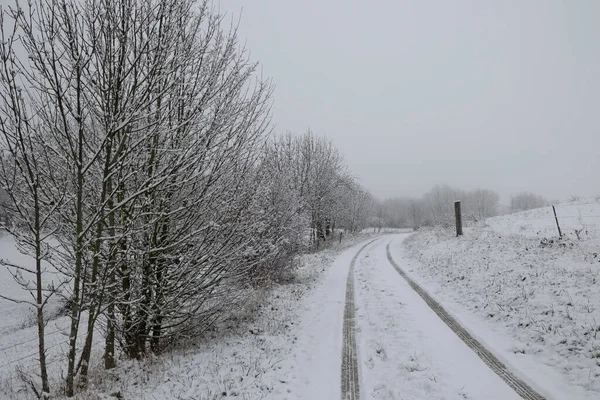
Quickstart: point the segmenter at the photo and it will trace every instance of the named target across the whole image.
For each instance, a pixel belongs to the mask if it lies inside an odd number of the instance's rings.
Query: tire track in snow
[[[536,392],[526,383],[518,378],[508,370],[506,366],[499,360],[478,341],[465,329],[435,300],[420,286],[405,273],[393,259],[390,252],[390,241],[386,248],[388,261],[400,275],[410,286],[427,304],[450,329],[470,348],[481,358],[488,367],[509,385],[518,395],[527,400],[545,400],[545,397]]]
[[[355,264],[359,256],[364,249],[378,239],[373,239],[360,248],[352,260],[350,266],[347,278],[344,314],[343,329],[342,359],[341,374],[341,400],[360,400],[360,391],[357,354],[355,320],[354,289],[354,270]]]

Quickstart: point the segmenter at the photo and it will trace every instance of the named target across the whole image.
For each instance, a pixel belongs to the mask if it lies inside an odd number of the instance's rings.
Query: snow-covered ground
[[[213,332],[213,337],[145,362],[122,362],[118,368],[109,374],[98,372],[92,378],[92,393],[103,399],[111,399],[119,396],[129,399],[218,399],[225,398],[294,400],[298,399],[327,400],[340,398],[340,382],[343,321],[347,274],[353,257],[366,241],[340,252],[336,248],[303,256],[298,278],[294,283],[278,286],[249,303],[245,314],[229,320]],[[355,267],[358,349],[362,399],[517,399],[517,395],[447,328],[395,271],[385,257],[385,246],[393,236],[385,236],[373,243],[359,256]]]
[[[600,261],[599,223],[600,206],[594,201],[564,204],[556,208],[564,238],[559,240],[552,208],[541,209],[489,219],[465,231],[465,235],[457,239],[451,230],[433,230],[420,232],[408,238],[403,244],[398,240],[392,244],[392,251],[409,266],[409,273],[418,281],[481,340],[491,346],[510,365],[541,387],[542,391],[558,398],[588,399],[600,398]]]
[[[32,307],[25,303],[16,303],[0,299],[0,335],[34,323],[35,319]],[[7,297],[20,301],[32,301],[32,297],[17,284],[8,269],[4,266],[0,266],[0,294]],[[0,230],[0,259],[7,259],[14,263],[18,263],[28,266],[32,259],[18,251],[11,236],[4,234]]]
[[[390,264],[385,255],[388,242],[393,259],[443,305],[458,321],[521,378],[549,399],[594,399],[600,396],[600,301],[600,292],[596,285],[600,264],[591,251],[597,243],[592,224],[587,224],[588,234],[563,239],[501,232],[505,216],[468,229],[463,237],[456,239],[451,231],[435,230],[409,234],[347,236],[342,244],[303,256],[294,281],[257,292],[241,312],[221,323],[203,339],[190,342],[162,355],[139,362],[121,360],[116,370],[104,372],[99,353],[93,359],[90,388],[80,399],[219,399],[224,398],[289,400],[310,399],[339,399],[346,279],[352,259],[368,240],[382,236],[364,249],[356,260],[354,276],[359,377],[362,399],[515,399],[519,396],[496,375],[436,315]],[[36,328],[21,326],[22,313],[11,303],[0,302],[7,319],[4,333],[0,332],[0,398],[28,399],[15,370],[21,368],[27,372],[35,370]],[[53,385],[57,387],[65,359],[67,318],[56,318],[49,323],[48,349]]]

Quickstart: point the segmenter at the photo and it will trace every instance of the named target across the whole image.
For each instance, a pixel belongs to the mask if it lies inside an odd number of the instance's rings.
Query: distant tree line
[[[397,198],[392,198],[377,202],[376,209],[378,223],[391,227],[402,228],[418,228],[422,226],[444,225],[449,226],[454,224],[454,201],[461,200],[463,219],[468,222],[477,222],[489,217],[495,216],[502,212],[499,201],[500,197],[495,191],[484,189],[477,189],[469,191],[454,188],[447,185],[437,185],[420,198],[401,197]],[[545,206],[550,203],[542,197],[528,192],[523,192],[511,197],[508,212],[516,212]]]
[[[512,212],[523,211],[547,206],[550,204],[548,200],[543,197],[530,192],[522,192],[518,194],[511,197],[510,203],[509,207]]]

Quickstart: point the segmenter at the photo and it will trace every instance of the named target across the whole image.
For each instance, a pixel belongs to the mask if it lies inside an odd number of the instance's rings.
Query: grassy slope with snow
[[[552,238],[558,236],[558,232],[552,208],[551,206],[487,219],[484,223],[497,232],[505,234],[517,234],[521,236],[529,237]],[[561,204],[556,206],[557,217],[563,234],[570,238],[577,239],[577,234],[587,240],[600,238],[600,202],[590,199]]]
[[[512,352],[533,355],[537,360],[553,367],[566,377],[571,383],[600,394],[600,257],[600,217],[600,206],[596,201],[563,204],[556,209],[564,236],[559,240],[551,207],[488,219],[468,230],[458,240],[452,231],[434,230],[420,232],[408,238],[404,244],[410,255],[420,261],[415,272],[425,279],[440,285],[450,298],[483,319],[506,328],[520,344]]]

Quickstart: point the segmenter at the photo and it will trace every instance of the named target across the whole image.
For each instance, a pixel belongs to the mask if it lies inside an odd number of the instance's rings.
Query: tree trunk
[[[109,294],[110,297],[107,312],[107,334],[105,342],[105,353],[104,355],[105,369],[111,369],[116,367],[115,354],[115,329],[114,325],[115,317],[114,289],[112,289],[116,283],[114,270],[110,275],[109,284],[111,287],[110,291],[114,293]]]
[[[109,209],[108,220],[109,225],[108,229],[110,237],[110,251],[108,264],[109,272],[109,276],[107,290],[107,297],[108,305],[106,318],[107,322],[104,357],[105,369],[111,369],[116,366],[115,357],[115,308],[116,294],[115,290],[116,280],[115,272],[116,266],[116,254],[118,251],[118,243],[116,243],[115,214],[113,197],[112,196],[113,189],[112,180],[112,174],[107,178],[107,190],[110,196],[107,204]]]
[[[71,313],[71,321],[69,341],[69,346],[68,365],[66,383],[66,395],[71,398],[74,394],[75,362],[77,345],[77,341],[80,318],[80,291],[81,277],[83,262],[84,245],[83,228],[83,189],[84,180],[83,161],[84,133],[82,121],[78,120],[77,152],[76,167],[76,201],[75,206],[76,210],[75,231],[75,258],[73,291],[73,295]],[[79,115],[81,115],[82,108],[80,99],[81,93],[81,88],[78,88],[77,109]],[[78,82],[80,78],[80,72],[77,70]],[[63,110],[64,117],[66,121],[66,114]]]
[[[44,301],[42,289],[42,275],[43,271],[41,261],[41,245],[42,245],[40,237],[40,209],[39,198],[37,190],[37,181],[34,185],[34,213],[36,266],[36,293],[37,315],[38,341],[38,350],[40,369],[40,373],[42,384],[42,393],[50,393],[47,371],[45,348],[45,328],[43,310],[43,305]]]
[[[100,258],[102,239],[104,228],[107,222],[104,213],[104,206],[108,196],[112,196],[112,192],[109,192],[109,184],[112,189],[111,176],[111,168],[113,140],[113,133],[107,133],[106,150],[102,180],[102,187],[99,202],[100,207],[97,218],[92,266],[92,274],[90,284],[90,303],[88,315],[87,333],[84,346],[81,357],[80,385],[84,388],[87,384],[87,378],[93,340],[94,330],[97,314],[101,308],[103,301],[103,294],[104,287],[100,288],[98,284],[98,277],[101,265]]]

